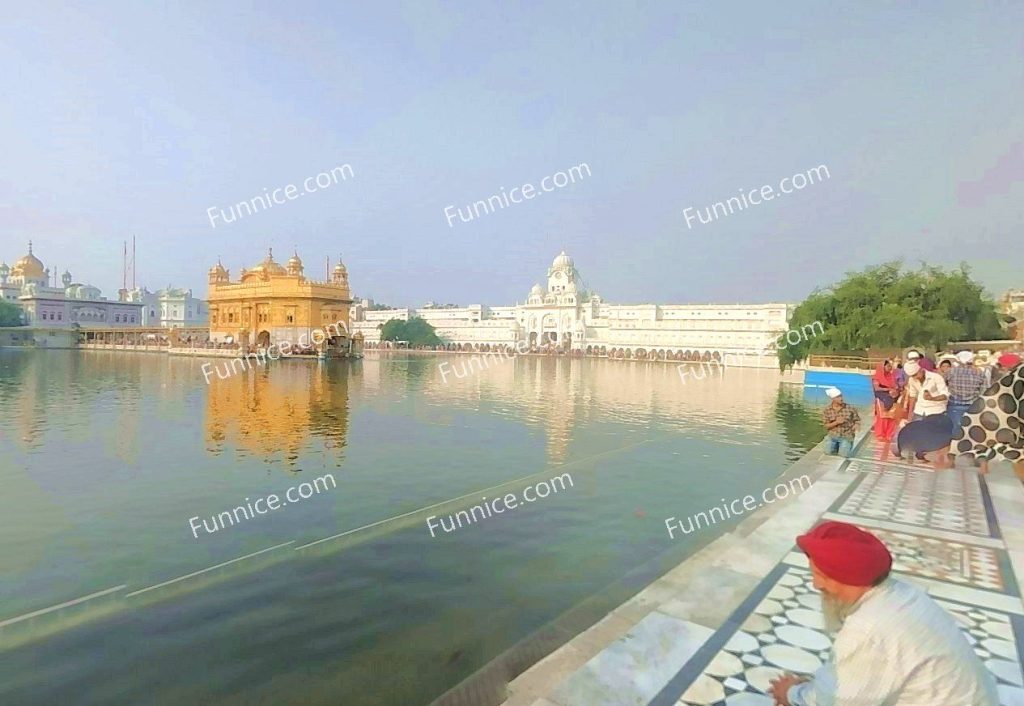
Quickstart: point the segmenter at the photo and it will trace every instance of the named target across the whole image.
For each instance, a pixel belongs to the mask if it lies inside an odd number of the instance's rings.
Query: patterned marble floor
[[[850,463],[849,469],[864,474],[864,478],[857,482],[849,495],[835,510],[838,514],[883,519],[912,526],[966,533],[979,536],[991,536],[991,529],[985,508],[979,476],[973,470],[953,469],[942,472],[855,460]]]
[[[844,470],[860,475],[824,516],[853,522],[877,534],[894,554],[894,570],[901,578],[923,582],[935,599],[956,618],[969,642],[997,681],[1001,706],[1024,706],[1024,677],[1021,665],[1024,652],[1024,608],[1019,601],[1019,587],[1000,536],[985,483],[972,470],[951,470],[938,473],[906,464],[871,460],[876,450],[869,441]],[[733,617],[707,641],[713,648],[697,655],[679,673],[694,675],[680,685],[678,704],[689,706],[772,706],[772,700],[766,693],[769,681],[783,671],[811,673],[830,657],[831,641],[823,629],[819,593],[813,589],[809,570],[801,565],[802,555],[795,553],[767,577]]]
[[[782,575],[768,587],[767,593],[684,693],[678,703],[690,706],[771,706],[772,699],[765,695],[770,680],[783,671],[811,673],[829,659],[831,641],[823,631],[819,594],[812,588],[810,571],[789,566]],[[940,600],[940,604],[956,618],[975,651],[996,677],[1003,706],[1024,704],[1024,684],[1012,622],[1016,622],[1019,632],[1022,621],[1020,617],[957,602]]]
[[[1009,587],[1015,592],[1015,584],[1012,573],[1000,563],[1000,554],[993,548],[914,534],[898,532],[861,525],[862,528],[873,533],[887,545],[894,558],[894,571],[971,586],[978,588],[1006,592]]]

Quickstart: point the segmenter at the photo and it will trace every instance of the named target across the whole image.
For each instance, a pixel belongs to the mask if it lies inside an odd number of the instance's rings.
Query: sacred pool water
[[[507,651],[556,646],[574,635],[550,627],[568,614],[578,632],[730,526],[728,521],[670,540],[664,523],[762,490],[822,436],[816,405],[800,388],[782,384],[778,372],[740,369],[683,384],[673,365],[522,357],[460,379],[438,374],[439,357],[408,354],[355,361],[283,361],[225,380],[204,381],[199,360],[157,354],[91,351],[23,351],[0,349],[0,465],[4,530],[0,535],[0,703],[281,703],[420,706],[430,703]]]

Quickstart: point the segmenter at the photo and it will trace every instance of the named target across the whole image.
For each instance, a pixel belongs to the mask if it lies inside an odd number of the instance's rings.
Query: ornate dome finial
[[[552,261],[552,268],[570,268],[574,266],[574,263],[571,257],[567,255],[564,248],[557,257]]]
[[[339,253],[339,258],[337,263],[333,269],[331,279],[334,282],[347,282],[347,276],[348,278],[347,270]]]

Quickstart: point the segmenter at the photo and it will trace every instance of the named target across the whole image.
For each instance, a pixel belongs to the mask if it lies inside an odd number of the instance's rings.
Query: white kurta
[[[889,579],[865,594],[843,624],[834,641],[832,662],[821,667],[810,681],[791,687],[787,696],[793,706],[999,706],[996,684],[959,629],[954,619],[921,589],[898,580]]]

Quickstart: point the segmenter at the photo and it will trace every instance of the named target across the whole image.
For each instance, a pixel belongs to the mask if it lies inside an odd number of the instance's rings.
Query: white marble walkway
[[[923,586],[959,621],[967,638],[997,680],[1002,706],[1024,706],[1024,610],[1017,576],[1024,576],[1024,487],[1007,467],[998,467],[985,479],[970,470],[929,471],[922,467],[878,460],[879,449],[872,439],[860,444],[856,460],[844,461],[812,453],[783,477],[801,474],[813,465],[813,487],[785,508],[769,507],[746,518],[734,531],[709,545],[600,622],[510,683],[508,706],[772,706],[765,692],[769,680],[781,671],[811,672],[828,658],[831,642],[822,629],[819,594],[812,588],[805,558],[794,546],[795,537],[824,518],[853,522],[877,534],[893,551],[895,575]]]

